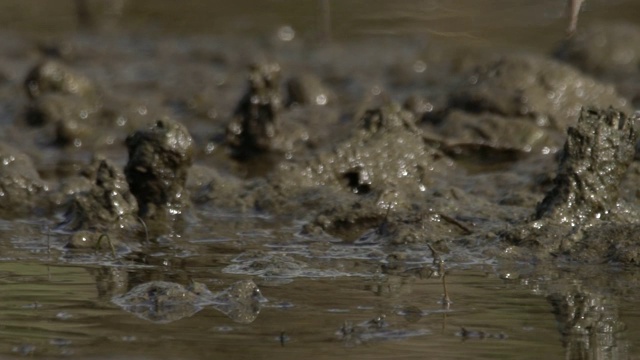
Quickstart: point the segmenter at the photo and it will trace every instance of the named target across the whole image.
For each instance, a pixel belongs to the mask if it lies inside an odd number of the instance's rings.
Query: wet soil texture
[[[8,222],[45,224],[36,237],[48,245],[40,260],[91,263],[146,267],[177,265],[217,266],[223,273],[254,277],[276,287],[300,277],[383,276],[443,278],[443,306],[449,306],[444,263],[464,264],[494,261],[546,269],[560,264],[634,267],[640,264],[640,211],[638,136],[640,97],[640,26],[604,24],[583,29],[548,54],[500,53],[493,50],[455,48],[423,39],[397,44],[393,41],[319,44],[292,39],[247,40],[234,37],[162,37],[88,33],[39,44],[8,32],[0,46],[0,217]],[[217,293],[190,288],[191,279],[147,270],[138,272],[120,286],[98,284],[100,296],[146,320],[169,324],[211,306],[239,324],[249,324],[257,318],[263,298],[254,282],[244,279]],[[603,301],[599,290],[567,287],[543,290],[564,335],[589,333],[596,328],[613,335],[621,327],[606,305],[587,307]],[[265,235],[259,246],[247,247],[238,228],[230,244],[216,248],[193,245],[187,237],[205,227],[211,213],[247,222],[263,220],[280,235]],[[378,337],[404,337],[402,330],[388,330],[382,316],[377,321],[339,326],[337,338],[354,346]],[[461,328],[462,339],[507,339],[503,333]],[[321,259],[345,257],[334,246],[348,246],[358,261],[339,267]],[[306,244],[290,254],[272,254],[260,247],[279,247],[283,239]],[[91,268],[97,279],[115,276]],[[22,227],[11,238],[30,238]],[[242,229],[255,238],[261,228]],[[596,314],[586,320],[575,312]]]

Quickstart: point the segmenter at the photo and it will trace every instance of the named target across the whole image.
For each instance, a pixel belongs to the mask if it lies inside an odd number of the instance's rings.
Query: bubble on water
[[[70,313],[62,311],[56,314],[56,319],[61,320],[67,320],[73,317]]]
[[[287,42],[292,41],[295,37],[295,31],[292,27],[288,25],[284,25],[279,28],[277,32],[277,35],[280,40]]]
[[[417,60],[413,65],[412,67],[414,72],[418,73],[422,73],[427,70],[427,65],[424,61],[420,60]]]

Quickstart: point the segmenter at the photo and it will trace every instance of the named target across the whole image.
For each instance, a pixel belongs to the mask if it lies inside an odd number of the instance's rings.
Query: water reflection
[[[634,275],[632,270],[610,282],[604,277],[589,284],[574,277],[559,278],[552,273],[522,271],[519,278],[500,279],[490,267],[467,267],[451,264],[447,273],[448,287],[453,302],[448,310],[442,308],[442,285],[439,276],[421,278],[418,274],[378,275],[369,279],[344,277],[315,279],[297,278],[285,284],[272,284],[264,289],[272,301],[266,304],[252,281],[240,281],[220,292],[210,292],[200,284],[183,285],[189,277],[172,272],[164,272],[168,281],[152,280],[162,274],[142,268],[119,269],[106,267],[90,270],[79,267],[48,267],[4,262],[0,270],[1,279],[0,338],[7,346],[0,348],[0,353],[56,354],[60,352],[97,353],[102,348],[90,344],[108,334],[107,349],[117,346],[119,355],[153,343],[154,336],[172,336],[214,351],[209,343],[212,330],[231,349],[247,342],[255,343],[257,353],[279,345],[282,337],[286,348],[333,351],[340,348],[356,348],[364,354],[377,353],[383,357],[398,353],[398,346],[409,353],[413,350],[443,358],[514,356],[535,347],[548,358],[558,358],[562,351],[567,359],[624,359],[631,356],[632,344],[628,341],[638,334],[624,324],[638,323],[640,314],[628,312],[623,319],[619,311],[621,298],[636,299],[632,289],[626,289]],[[39,341],[42,337],[62,340],[47,345]],[[41,328],[42,321],[48,322],[51,326]],[[172,324],[158,328],[157,323]],[[118,307],[109,304],[113,293],[113,301]],[[64,340],[64,346],[54,345]]]
[[[216,293],[210,292],[204,284],[193,282],[187,287],[176,283],[161,281],[153,281],[138,285],[125,294],[113,297],[112,302],[124,310],[133,314],[142,319],[156,323],[168,323],[192,316],[206,307],[211,307],[223,313],[235,322],[245,324],[253,322],[260,312],[261,304],[267,301],[253,281],[243,280],[235,283],[223,291]]]
[[[547,296],[547,300],[551,304],[562,338],[562,343],[566,351],[566,359],[585,360],[596,360],[623,359],[628,357],[628,344],[626,340],[619,338],[620,334],[625,330],[626,326],[619,318],[616,301],[602,294],[592,293],[582,290],[577,290],[572,292],[554,293]]]

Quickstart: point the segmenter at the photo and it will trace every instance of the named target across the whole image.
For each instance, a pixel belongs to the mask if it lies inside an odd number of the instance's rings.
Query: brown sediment
[[[584,224],[594,219],[606,220],[621,210],[618,203],[619,195],[619,187],[623,177],[634,158],[637,135],[633,118],[613,109],[603,110],[583,109],[577,126],[569,128],[567,141],[562,152],[557,176],[554,182],[554,188],[546,196],[536,209],[536,218],[550,220],[573,225]]]
[[[154,125],[147,129],[138,131],[128,137],[126,143],[129,153],[129,160],[125,168],[125,175],[131,191],[138,201],[139,209],[139,215],[144,218],[163,217],[170,213],[181,213],[190,203],[189,194],[185,187],[188,170],[193,162],[193,141],[187,129],[182,124],[166,118],[157,121]]]

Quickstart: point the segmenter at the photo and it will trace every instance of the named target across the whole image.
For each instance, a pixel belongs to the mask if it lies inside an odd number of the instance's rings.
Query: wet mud
[[[43,46],[21,38],[1,44],[0,73],[0,213],[3,219],[46,223],[40,236],[48,242],[43,261],[51,261],[51,251],[63,261],[148,267],[217,266],[221,273],[254,278],[270,286],[284,286],[297,277],[376,276],[441,279],[448,307],[444,265],[495,262],[528,270],[532,277],[554,276],[553,266],[631,267],[640,265],[639,176],[638,138],[640,90],[631,79],[640,80],[640,27],[604,24],[583,30],[548,54],[478,52],[419,42],[409,51],[394,43],[318,44],[294,41],[243,42],[237,39],[128,37],[124,40],[98,34],[64,38]],[[210,306],[236,322],[248,325],[257,318],[263,299],[255,283],[246,279],[217,292],[193,289],[191,279],[173,279],[174,274],[144,270],[117,287],[104,286],[101,296],[141,318],[160,323],[178,321]],[[601,289],[577,289],[566,286],[540,290],[551,307],[568,347],[579,346],[570,337],[622,331],[614,311],[607,307]],[[275,248],[293,238],[305,246],[280,254],[246,248],[241,237],[214,248],[185,243],[193,228],[205,227],[211,213],[245,221],[264,221],[279,230],[264,235],[258,226],[246,230],[263,246]],[[373,322],[337,324],[336,338],[351,347],[374,340],[423,336],[426,332],[389,327],[382,316]],[[462,327],[460,338],[506,340],[506,334]],[[110,285],[120,274],[93,272]],[[347,265],[333,266],[341,256],[358,259]],[[380,45],[396,56],[377,56]],[[336,245],[357,248],[345,256]],[[214,256],[225,256],[222,264],[213,261]]]

